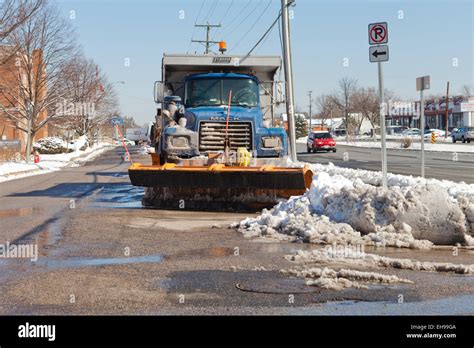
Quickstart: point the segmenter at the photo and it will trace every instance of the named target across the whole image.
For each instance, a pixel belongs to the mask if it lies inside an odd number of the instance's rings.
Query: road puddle
[[[163,261],[164,257],[161,255],[146,255],[144,256],[133,257],[111,258],[76,258],[72,259],[50,260],[39,260],[35,264],[43,266],[43,265],[49,268],[69,268],[92,267],[97,266],[120,265],[130,264],[145,263],[157,263]]]
[[[102,190],[95,195],[91,207],[94,208],[142,208],[141,200],[145,190],[141,187],[136,187],[129,184],[111,184],[109,185],[105,185]]]
[[[171,258],[184,258],[188,259],[199,258],[215,258],[226,257],[234,255],[234,249],[229,247],[208,247],[210,248],[196,249],[190,250],[183,252],[179,252],[171,256]]]

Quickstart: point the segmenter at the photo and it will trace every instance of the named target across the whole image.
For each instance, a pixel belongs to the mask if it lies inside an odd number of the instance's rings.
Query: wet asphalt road
[[[377,171],[381,171],[381,149],[337,145],[337,153],[331,153],[322,152],[307,154],[305,144],[297,144],[298,155],[298,159],[305,162],[326,164],[330,162],[337,166],[356,169],[363,169]],[[425,158],[425,172],[427,178],[445,179],[459,182],[474,183],[474,153],[458,153],[455,155],[450,152],[436,152],[426,151]],[[421,152],[416,150],[387,149],[387,164],[389,173],[419,176],[421,175]],[[468,146],[472,147],[472,143],[463,145]]]
[[[243,219],[247,214],[165,211],[140,208],[140,201],[143,191],[130,185],[127,174],[128,163],[122,161],[123,150],[115,149],[83,167],[69,168],[54,173],[30,177],[0,184],[0,214],[1,222],[0,243],[38,244],[40,258],[35,262],[23,259],[0,259],[0,314],[299,314],[390,314],[473,313],[474,277],[392,269],[388,273],[415,281],[413,285],[374,286],[369,290],[330,291],[306,286],[303,280],[284,276],[278,271],[293,266],[283,255],[316,247],[308,244],[267,242],[245,239],[237,231],[227,228],[231,222]],[[434,261],[472,263],[474,252],[462,250],[455,258],[450,250],[422,251],[387,249],[376,251],[384,255]],[[397,306],[400,294],[404,297],[405,306]],[[137,150],[132,148],[132,158],[138,158]],[[140,158],[144,163],[149,158]]]

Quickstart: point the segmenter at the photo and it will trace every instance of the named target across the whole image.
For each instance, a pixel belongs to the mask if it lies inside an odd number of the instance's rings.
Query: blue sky
[[[463,84],[474,86],[473,67],[474,50],[473,37],[474,1],[468,0],[297,0],[291,22],[292,46],[296,103],[300,109],[307,110],[307,91],[312,90],[314,96],[336,90],[338,79],[348,76],[358,80],[360,86],[377,86],[377,65],[368,62],[367,24],[385,20],[389,26],[390,61],[384,64],[385,87],[392,90],[402,98],[416,98],[415,77],[431,74],[431,94],[444,93],[448,79],[452,93],[460,93]],[[231,54],[246,54],[278,15],[280,0],[56,0],[61,11],[69,18],[73,10],[75,18],[71,20],[76,29],[85,54],[96,61],[112,81],[126,81],[115,85],[123,115],[132,116],[141,124],[152,120],[156,107],[152,98],[153,82],[161,77],[161,58],[163,53],[203,52],[203,46],[190,43],[195,21],[200,23],[208,19],[212,23],[221,23],[223,27],[214,30],[216,40],[226,39]],[[281,54],[278,28],[276,27],[254,54]],[[194,39],[203,39],[206,33],[203,29],[195,28]]]

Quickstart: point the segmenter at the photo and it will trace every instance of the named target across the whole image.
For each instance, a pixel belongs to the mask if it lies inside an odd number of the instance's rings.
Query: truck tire
[[[466,142],[466,141],[463,135],[461,139],[463,144],[464,143]]]

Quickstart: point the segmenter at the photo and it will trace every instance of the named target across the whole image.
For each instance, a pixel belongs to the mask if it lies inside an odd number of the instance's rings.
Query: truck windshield
[[[200,78],[198,79],[192,79],[186,82],[186,97],[185,104],[190,107],[220,105],[227,105],[229,90],[232,90],[232,96],[231,105],[236,105],[246,107],[254,107],[258,105],[258,85],[253,79],[239,78],[230,78],[220,79],[214,78],[204,79]]]

